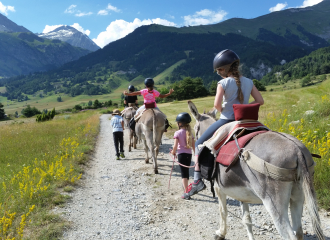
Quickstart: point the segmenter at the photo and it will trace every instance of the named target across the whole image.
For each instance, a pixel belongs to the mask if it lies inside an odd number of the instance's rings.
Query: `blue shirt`
[[[114,115],[111,119],[111,125],[113,128],[113,132],[123,132],[122,124],[121,123],[123,122],[123,118],[122,117],[118,115]]]
[[[240,104],[239,100],[238,99],[238,92],[237,94],[238,88],[235,79],[232,77],[228,77],[224,79],[219,81],[218,84],[222,84],[221,85],[224,90],[224,93],[222,106],[222,110],[221,114],[220,119],[226,119],[233,120],[235,119],[234,115],[233,104]],[[252,91],[253,86],[253,82],[251,79],[241,76],[243,77],[240,77],[241,84],[241,88],[244,98],[243,104],[247,104],[249,103],[249,99]]]

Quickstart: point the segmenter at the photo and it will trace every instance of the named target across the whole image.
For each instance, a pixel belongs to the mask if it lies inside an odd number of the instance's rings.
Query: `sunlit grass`
[[[28,231],[31,238],[38,239],[38,235],[45,230],[52,227],[46,224],[39,225],[40,219],[52,206],[62,204],[66,201],[66,197],[60,194],[57,189],[67,186],[66,191],[81,177],[82,170],[79,164],[83,164],[86,160],[85,154],[92,150],[94,146],[96,136],[99,130],[99,116],[97,111],[89,111],[78,114],[72,114],[69,118],[62,116],[58,116],[54,120],[41,123],[33,122],[29,123],[5,125],[0,128],[0,219],[0,229],[6,229],[0,232],[0,238],[7,239],[22,239],[25,232],[24,228],[33,229],[33,231]],[[62,220],[61,226],[65,226]],[[61,228],[56,227],[57,231]]]

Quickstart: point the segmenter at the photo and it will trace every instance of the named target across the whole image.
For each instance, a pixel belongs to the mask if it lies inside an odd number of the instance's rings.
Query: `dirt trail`
[[[140,240],[153,239],[214,239],[214,234],[219,226],[219,218],[217,198],[213,198],[209,187],[200,194],[194,196],[192,200],[187,201],[181,199],[182,190],[181,183],[181,178],[178,165],[173,170],[171,184],[168,191],[169,176],[172,166],[172,162],[168,154],[168,150],[173,144],[173,139],[163,138],[158,161],[160,174],[154,176],[152,164],[144,164],[144,151],[139,143],[138,149],[127,153],[128,146],[125,147],[126,159],[115,160],[115,156],[112,137],[112,131],[109,119],[110,115],[101,115],[101,129],[94,154],[89,162],[79,187],[71,193],[72,199],[64,208],[58,208],[54,211],[61,213],[68,221],[72,222],[72,228],[64,233],[63,239],[136,239]],[[280,239],[267,212],[262,205],[253,205],[250,207],[256,240],[267,239]],[[227,199],[228,213],[228,232],[226,236],[228,240],[247,239],[246,231],[240,220],[241,213],[238,201]],[[330,218],[322,211],[321,218],[323,228],[328,240],[330,240]],[[315,235],[311,235],[311,222],[307,216],[303,217],[303,227],[306,234],[304,239],[315,239]]]

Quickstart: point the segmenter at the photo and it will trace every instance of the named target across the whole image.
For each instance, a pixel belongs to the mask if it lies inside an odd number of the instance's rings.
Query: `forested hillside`
[[[163,80],[169,84],[181,80],[185,77],[201,77],[206,85],[219,77],[213,73],[212,62],[215,54],[226,48],[234,49],[241,57],[242,71],[246,76],[253,78],[259,78],[270,70],[270,66],[278,64],[284,59],[289,61],[307,54],[313,49],[308,48],[304,49],[300,47],[284,47],[279,48],[269,43],[257,41],[237,34],[229,34],[223,35],[219,33],[199,34],[183,34],[163,32],[149,32],[150,26],[144,26],[137,29],[126,37],[122,39],[109,44],[104,48],[65,65],[57,70],[44,73],[37,73],[26,76],[19,76],[1,81],[3,85],[7,86],[7,96],[15,100],[20,93],[29,94],[42,90],[50,91],[55,89],[59,92],[72,93],[72,95],[86,94],[85,90],[91,88],[90,84],[101,82],[114,89],[120,85],[115,79],[123,78],[129,81],[138,76],[149,77],[155,76],[182,59],[188,60],[176,67],[168,79]],[[101,94],[104,92],[98,85],[97,93]]]
[[[74,47],[67,43],[56,40],[50,40],[41,38],[32,33],[27,32],[15,33],[0,32],[0,77],[7,77],[39,71],[45,71],[56,68],[70,61],[76,60],[80,57],[89,53],[90,51],[85,49]]]
[[[326,0],[314,6],[302,9],[289,9],[272,13],[253,19],[243,19],[233,18],[218,24],[179,28],[156,25],[142,26],[123,38],[113,42],[101,49],[68,63],[56,70],[31,74],[27,76],[20,76],[0,80],[0,86],[6,86],[6,96],[12,99],[23,98],[25,94],[34,94],[42,90],[46,92],[53,91],[60,93],[66,93],[72,96],[83,94],[101,94],[110,92],[120,86],[123,80],[128,81],[150,77],[155,77],[175,64],[165,78],[157,79],[157,83],[169,85],[188,77],[201,78],[206,86],[219,77],[213,73],[212,64],[214,56],[220,51],[227,48],[234,50],[241,57],[242,73],[247,77],[259,80],[269,72],[277,72],[280,66],[273,71],[273,67],[305,56],[319,48],[329,46],[329,24],[328,11],[330,11],[330,0]],[[275,81],[266,76],[264,83],[270,83]],[[324,68],[321,63],[319,73],[324,72]],[[288,79],[286,72],[282,77]]]
[[[327,48],[322,48],[315,51],[308,55],[298,59],[296,59],[291,62],[287,63],[283,65],[278,65],[274,67],[272,71],[262,78],[262,82],[267,85],[274,83],[285,83],[290,80],[301,79],[307,76],[313,76],[330,73],[330,47],[325,47]]]

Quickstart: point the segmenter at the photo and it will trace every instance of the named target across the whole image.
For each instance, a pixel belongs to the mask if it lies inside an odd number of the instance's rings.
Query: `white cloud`
[[[124,20],[116,20],[110,23],[110,24],[106,29],[106,30],[102,32],[95,38],[93,40],[98,46],[103,47],[111,42],[119,39],[124,37],[135,30],[137,28],[143,25],[158,24],[168,26],[176,26],[176,24],[167,20],[158,18],[150,20],[150,19],[141,20],[137,18],[135,18],[133,22],[128,22]]]
[[[111,11],[118,12],[122,11],[116,7],[115,7],[110,4],[108,4],[107,9]]]
[[[101,15],[108,15],[108,11],[104,10],[101,10],[96,14]]]
[[[79,23],[73,23],[75,24],[71,25],[70,26],[83,33],[87,35],[88,37],[90,34],[90,30],[84,30],[82,26],[79,25]],[[46,25],[42,33],[47,33],[52,31],[58,28],[58,27],[65,26],[63,25]]]
[[[94,14],[91,12],[86,12],[88,13],[84,12],[80,12],[80,11],[74,15],[78,17],[88,16]]]
[[[323,1],[324,0],[304,0],[303,4],[301,5],[303,6],[299,6],[299,8],[303,8],[315,5]]]
[[[59,27],[64,26],[62,25],[46,25],[42,33],[47,33],[52,31]]]
[[[193,15],[188,15],[183,17],[184,19],[184,25],[188,25],[192,26],[199,25],[205,25],[210,24],[217,23],[223,20],[226,15],[229,14],[225,11],[223,10],[217,11],[219,12],[212,11],[208,9],[205,9],[198,12],[197,12]]]
[[[3,2],[0,2],[0,13],[1,13],[7,16],[9,11],[14,12],[15,12],[15,8],[12,6],[6,6],[1,3]]]
[[[105,8],[107,9],[100,10],[98,13],[98,15],[108,15],[108,12],[111,11],[117,12],[121,12],[121,10],[116,7],[111,5],[112,4],[107,4],[109,5]]]
[[[286,2],[284,3],[279,3],[275,6],[270,8],[269,11],[272,12],[276,11],[280,11],[287,7],[288,4]]]
[[[75,12],[76,11],[75,7],[76,9],[77,5],[72,5],[68,7],[64,12],[65,13],[70,13],[71,14]]]
[[[166,18],[167,17],[171,19],[175,19],[176,18],[172,15],[168,14],[166,14]]]

